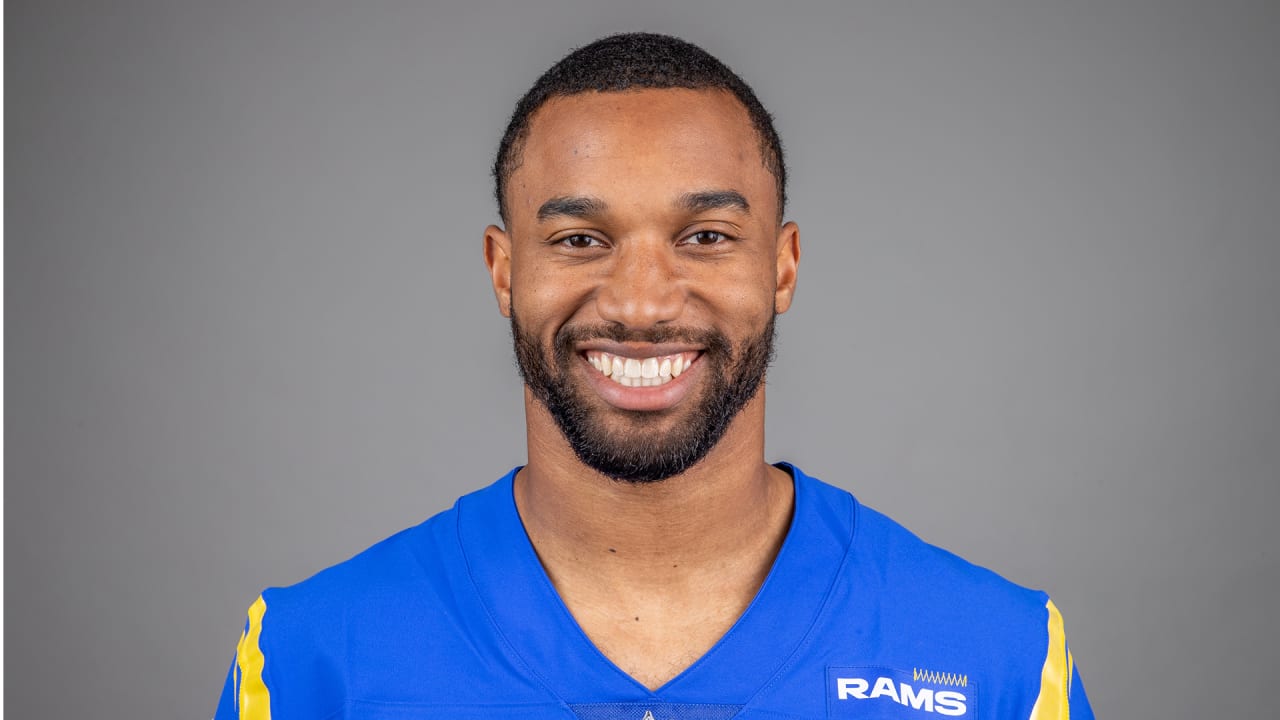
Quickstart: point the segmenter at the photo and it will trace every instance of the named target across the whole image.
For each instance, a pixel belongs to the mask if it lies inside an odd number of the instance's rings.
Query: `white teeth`
[[[589,363],[605,376],[626,387],[647,387],[664,385],[677,377],[692,364],[694,358],[687,359],[683,353],[667,356],[658,356],[640,359],[624,357],[601,352],[590,352],[585,355]]]
[[[641,364],[641,376],[646,379],[652,379],[657,377],[659,373],[659,364],[657,358],[650,357],[643,360]]]

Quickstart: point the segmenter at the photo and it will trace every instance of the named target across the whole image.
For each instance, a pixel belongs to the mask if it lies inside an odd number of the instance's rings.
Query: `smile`
[[[630,358],[597,351],[589,351],[585,354],[588,362],[603,375],[618,384],[628,387],[641,387],[660,386],[669,383],[692,365],[700,353],[690,352],[644,358]]]

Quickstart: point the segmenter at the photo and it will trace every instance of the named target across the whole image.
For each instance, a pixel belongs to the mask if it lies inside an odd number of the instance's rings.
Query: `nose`
[[[677,319],[684,308],[685,294],[672,249],[666,242],[655,238],[653,242],[639,240],[618,248],[616,258],[597,293],[596,300],[597,311],[603,320],[618,323],[629,328],[644,329]]]

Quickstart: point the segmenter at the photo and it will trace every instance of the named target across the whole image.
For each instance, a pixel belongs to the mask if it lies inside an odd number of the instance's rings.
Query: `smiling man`
[[[295,586],[268,590],[253,604],[219,708],[218,718],[757,718],[884,717],[1057,718],[1092,717],[1055,607],[1043,593],[1027,590],[923,542],[890,520],[789,464],[764,462],[764,378],[773,351],[774,319],[791,306],[800,255],[798,227],[783,220],[786,180],[782,149],[770,117],[744,82],[705,51],[675,38],[637,33],[607,38],[573,52],[543,75],[516,107],[493,168],[502,225],[486,228],[483,251],[500,312],[509,317],[525,394],[529,462],[439,515]]]

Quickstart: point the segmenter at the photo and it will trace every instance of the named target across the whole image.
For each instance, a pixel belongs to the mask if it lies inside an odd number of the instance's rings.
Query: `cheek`
[[[774,314],[774,296],[776,273],[773,267],[763,268],[761,263],[730,264],[709,268],[707,275],[694,285],[705,289],[703,293],[707,300],[715,304],[726,317],[740,317],[744,324],[756,326],[765,321]]]
[[[550,324],[552,333],[574,315],[590,295],[590,287],[568,274],[550,272],[546,269],[534,266],[522,268],[523,272],[512,271],[512,302],[520,316],[522,324],[529,330],[542,334],[546,331],[544,326]]]

